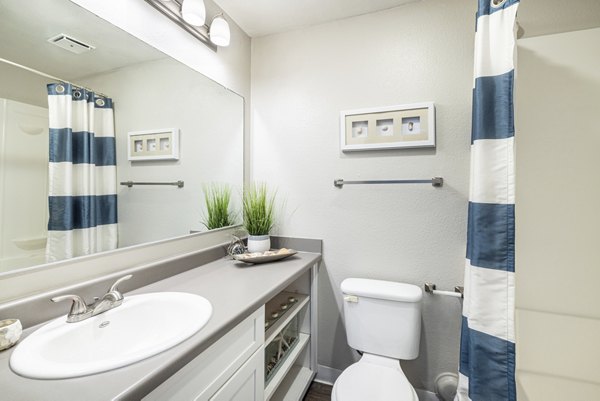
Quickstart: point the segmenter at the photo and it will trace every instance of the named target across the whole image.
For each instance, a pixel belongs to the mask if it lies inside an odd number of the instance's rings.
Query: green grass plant
[[[220,184],[212,183],[203,187],[207,214],[202,224],[209,230],[230,226],[235,224],[235,215],[230,211],[231,187],[225,184]]]
[[[270,193],[265,183],[255,183],[246,188],[243,195],[243,224],[245,229],[249,235],[257,236],[269,234],[274,225],[274,209],[276,193]]]

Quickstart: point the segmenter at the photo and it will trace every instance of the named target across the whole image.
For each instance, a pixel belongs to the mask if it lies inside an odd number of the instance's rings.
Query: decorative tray
[[[235,255],[232,257],[236,260],[244,262],[253,264],[264,263],[283,259],[293,255],[297,253],[297,251],[290,249],[282,248],[278,250],[275,249],[263,252],[247,253]]]

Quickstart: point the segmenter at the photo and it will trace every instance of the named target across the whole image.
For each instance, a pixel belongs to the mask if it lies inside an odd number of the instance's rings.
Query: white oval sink
[[[63,379],[99,373],[128,365],[157,354],[182,342],[200,330],[208,321],[212,314],[212,307],[209,301],[203,297],[187,293],[171,292],[163,292],[130,296],[126,296],[121,306],[77,323],[67,323],[65,315],[45,325],[23,340],[15,349],[10,358],[10,365],[13,371],[22,376],[39,379]]]

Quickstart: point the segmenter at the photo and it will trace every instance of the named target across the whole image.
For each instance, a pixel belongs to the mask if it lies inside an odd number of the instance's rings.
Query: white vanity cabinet
[[[203,352],[145,397],[143,401],[201,401],[216,400],[220,401],[229,400],[258,401],[263,400],[264,388],[263,363],[264,357],[264,307],[261,307]]]
[[[318,264],[315,264],[243,321],[224,335],[216,342],[146,396],[143,401],[301,401],[316,373],[317,362],[316,347],[317,319],[316,310],[316,287]],[[279,359],[275,369],[267,369],[266,349],[272,350],[273,344],[280,340],[290,326],[294,328],[293,340]],[[291,297],[295,299],[282,312],[281,305]],[[274,319],[271,313],[280,310],[281,316]],[[265,321],[270,322],[265,329]]]
[[[221,389],[210,398],[210,401],[263,401],[264,395],[264,355],[262,350],[254,353],[252,357],[231,377]]]

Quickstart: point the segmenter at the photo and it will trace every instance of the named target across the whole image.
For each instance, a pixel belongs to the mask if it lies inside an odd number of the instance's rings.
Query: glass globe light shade
[[[229,46],[230,42],[230,30],[228,22],[220,15],[214,18],[211,24],[209,33],[210,41],[214,44],[218,46],[224,47]]]
[[[205,24],[206,16],[206,10],[204,0],[184,0],[182,4],[181,12],[184,20],[187,23],[194,26],[202,26]]]

